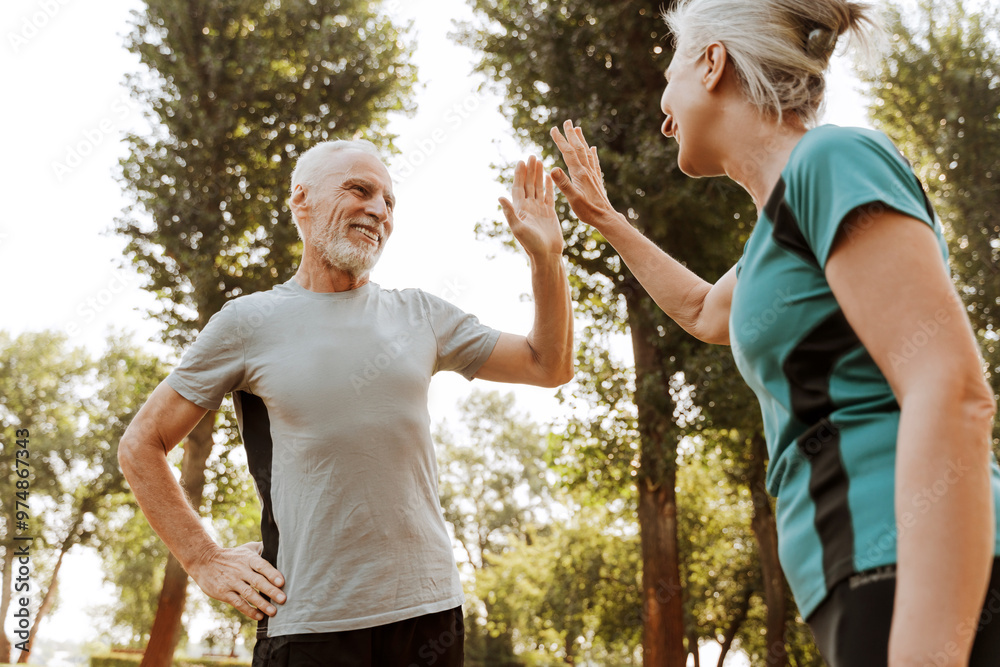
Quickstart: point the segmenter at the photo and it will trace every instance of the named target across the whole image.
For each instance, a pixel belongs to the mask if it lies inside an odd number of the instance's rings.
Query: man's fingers
[[[527,161],[525,170],[524,191],[526,199],[532,199],[535,197],[536,185],[535,171],[537,162],[535,156],[531,154]]]
[[[553,177],[546,175],[545,178],[545,193],[544,202],[546,206],[554,206],[554,196]]]
[[[252,617],[259,617],[254,614],[258,612],[272,616],[276,613],[277,609],[272,603],[263,597],[263,595],[248,582],[243,582],[238,589],[234,592],[236,599],[232,600],[233,606],[242,612]]]
[[[504,214],[509,224],[516,224],[519,220],[514,206],[508,199],[501,197],[499,201]]]
[[[544,197],[545,185],[545,177],[544,168],[542,162],[536,158],[534,164],[534,188],[533,197],[537,199]]]
[[[514,182],[512,188],[512,197],[515,201],[525,196],[525,177],[527,168],[523,161],[519,161],[515,169],[514,176]]]
[[[271,584],[279,588],[283,586],[284,582],[284,578],[278,570],[266,560],[258,556],[257,558],[252,558],[249,565],[253,571],[261,575]]]
[[[252,587],[276,602],[281,603],[285,601],[285,595],[278,586],[272,584],[269,580],[262,576],[256,576],[249,582]]]
[[[255,607],[252,603],[235,591],[231,591],[224,600],[230,604],[238,611],[250,618],[257,620],[261,620],[264,616],[264,612]]]

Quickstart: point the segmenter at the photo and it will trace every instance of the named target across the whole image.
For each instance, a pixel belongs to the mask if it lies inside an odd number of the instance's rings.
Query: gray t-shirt
[[[386,291],[372,282],[349,292],[319,293],[308,291],[293,279],[268,291],[233,299],[212,317],[166,381],[185,398],[206,409],[218,409],[225,394],[232,392],[250,469],[262,504],[263,556],[284,575],[287,600],[274,617],[260,622],[257,636],[343,631],[385,624],[460,606],[464,598],[438,496],[436,461],[427,406],[430,377],[439,370],[453,370],[471,380],[492,351],[500,333],[441,299],[415,289]]]

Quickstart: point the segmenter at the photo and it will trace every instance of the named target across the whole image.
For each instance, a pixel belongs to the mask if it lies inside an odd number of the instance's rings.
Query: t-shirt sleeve
[[[821,268],[825,267],[836,236],[845,218],[859,207],[879,204],[926,223],[939,232],[934,215],[918,179],[905,159],[886,136],[878,132],[853,128],[830,128],[792,165],[787,192],[787,201],[794,213],[806,242],[815,256]],[[863,217],[858,224],[864,225]]]
[[[179,365],[166,377],[166,382],[181,395],[200,407],[210,410],[218,410],[226,393],[245,387],[245,359],[243,342],[241,338],[236,304],[231,300],[211,317],[194,342],[183,355]]]
[[[429,294],[425,294],[427,314],[437,342],[437,360],[434,371],[456,371],[471,381],[475,375],[491,354],[500,334],[498,330],[481,324],[477,318],[440,298]]]

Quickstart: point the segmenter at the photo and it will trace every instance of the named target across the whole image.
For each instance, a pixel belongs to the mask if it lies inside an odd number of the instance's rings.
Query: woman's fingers
[[[577,193],[576,188],[572,182],[571,178],[561,168],[557,167],[551,171],[552,179],[563,194],[569,198],[575,197]]]

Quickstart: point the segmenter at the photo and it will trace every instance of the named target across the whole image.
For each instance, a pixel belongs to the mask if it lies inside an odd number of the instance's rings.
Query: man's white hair
[[[356,140],[331,140],[322,142],[312,147],[299,156],[292,174],[290,191],[293,196],[297,186],[301,185],[307,188],[315,186],[323,182],[333,170],[334,163],[330,159],[332,154],[348,150],[360,151],[382,159],[379,149],[370,141],[362,139]],[[301,234],[299,223],[293,212],[293,221]]]

